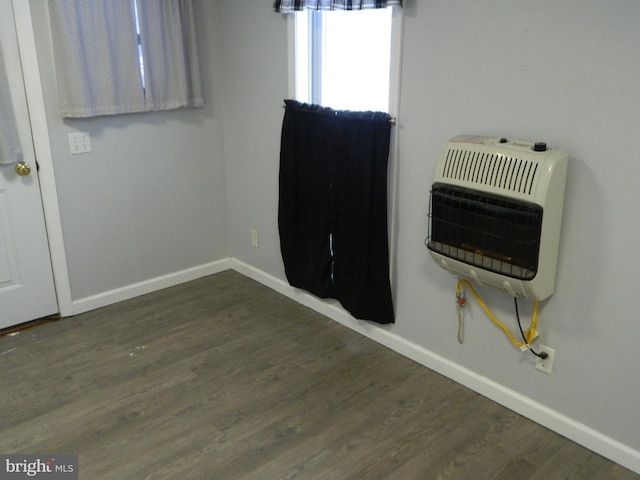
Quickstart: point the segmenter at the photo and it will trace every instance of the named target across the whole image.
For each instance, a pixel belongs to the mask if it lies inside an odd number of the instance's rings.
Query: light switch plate
[[[69,133],[68,137],[70,153],[73,155],[84,153],[91,152],[91,147],[89,134],[86,132],[78,132],[74,133]]]

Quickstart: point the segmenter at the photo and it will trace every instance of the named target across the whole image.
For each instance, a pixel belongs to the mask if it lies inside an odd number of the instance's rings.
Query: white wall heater
[[[544,142],[532,143],[482,136],[462,135],[451,139],[445,146],[438,161],[431,191],[427,245],[431,255],[441,267],[452,273],[513,296],[541,301],[554,294],[556,269],[568,158],[564,151],[548,147]]]

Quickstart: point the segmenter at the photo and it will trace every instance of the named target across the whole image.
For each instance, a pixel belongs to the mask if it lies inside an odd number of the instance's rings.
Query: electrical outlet
[[[259,246],[259,240],[258,231],[254,229],[251,229],[251,245],[254,247],[258,248]]]
[[[555,350],[549,347],[543,345],[539,345],[539,347],[536,351],[539,353],[546,352],[548,356],[544,359],[538,357],[536,363],[536,369],[548,374],[551,375],[554,361]]]
[[[75,133],[69,133],[68,138],[70,153],[73,155],[84,153],[91,152],[90,138],[88,132],[77,132]]]

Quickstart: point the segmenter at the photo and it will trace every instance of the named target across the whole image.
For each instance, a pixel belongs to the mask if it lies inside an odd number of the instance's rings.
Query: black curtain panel
[[[279,205],[278,220],[282,255],[287,279],[292,286],[304,289],[321,298],[335,298],[356,318],[384,324],[395,322],[389,276],[389,258],[387,220],[387,172],[391,124],[389,115],[381,112],[356,112],[340,111],[285,99],[285,113],[282,128],[279,185]]]

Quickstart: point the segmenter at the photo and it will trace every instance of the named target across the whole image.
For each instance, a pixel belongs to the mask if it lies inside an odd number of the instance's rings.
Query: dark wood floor
[[[229,271],[72,318],[64,319],[0,338],[0,453],[79,454],[81,480],[205,479],[459,479],[466,480],[639,479],[637,475],[274,292],[234,272]]]

